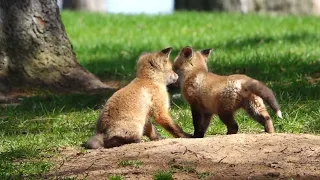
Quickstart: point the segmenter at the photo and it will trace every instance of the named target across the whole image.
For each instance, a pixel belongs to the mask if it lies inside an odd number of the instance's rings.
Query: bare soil
[[[61,156],[58,161],[57,165],[46,177],[64,178],[67,177],[76,177],[79,179],[107,179],[112,175],[120,175],[125,179],[153,179],[154,175],[161,171],[167,171],[173,174],[174,179],[284,179],[320,179],[320,136],[303,134],[238,134],[236,135],[218,135],[200,139],[177,139],[171,138],[158,141],[130,144],[119,147],[109,149],[91,150],[84,152],[69,148],[61,150]],[[119,163],[128,160],[139,163],[124,166]]]

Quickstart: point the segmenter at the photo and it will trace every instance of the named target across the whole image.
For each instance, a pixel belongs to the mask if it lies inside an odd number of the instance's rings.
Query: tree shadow
[[[52,164],[42,159],[45,157],[41,157],[41,153],[36,147],[32,147],[28,146],[29,147],[22,147],[5,152],[1,152],[0,155],[0,169],[1,167],[2,171],[0,174],[0,178],[3,179],[29,179],[29,178],[33,179],[37,179],[43,174],[49,170]],[[33,170],[34,170],[32,174],[28,173],[28,177],[26,177],[26,171],[31,170],[27,168],[30,167],[32,166]],[[31,157],[34,158],[38,158],[28,161],[25,160]],[[46,155],[49,156],[49,154]]]
[[[91,56],[93,57],[88,56],[84,58],[79,57],[79,62],[87,69],[102,79],[128,80],[132,80],[136,74],[136,64],[141,54],[148,52],[156,52],[167,47],[159,47],[158,49],[154,49],[146,45],[135,46],[134,48],[126,49],[125,45],[117,44],[113,44],[107,43],[109,44],[100,44],[94,47],[88,47],[86,50],[88,54],[101,54],[98,59],[96,56]],[[176,55],[180,49],[175,48],[171,53],[171,57]]]
[[[255,36],[250,38],[236,39],[217,44],[213,44],[212,47],[216,47],[217,52],[209,61],[209,70],[220,75],[241,74],[245,74],[251,77],[265,82],[278,93],[287,92],[293,97],[307,99],[319,99],[320,97],[319,93],[320,87],[319,81],[310,82],[310,78],[319,78],[320,62],[320,53],[313,53],[306,50],[298,52],[291,51],[289,48],[285,51],[274,53],[271,51],[262,52],[258,50],[259,46],[268,45],[281,41],[285,44],[287,43],[301,45],[306,45],[320,41],[320,37],[318,34],[303,32],[304,33],[292,34],[286,34],[280,37],[272,36]],[[238,56],[219,55],[219,51],[228,51],[231,55],[235,51],[243,51],[248,52],[248,47],[251,51],[250,53]]]
[[[314,99],[318,99],[320,97],[318,93],[320,88],[319,83],[312,83],[308,81],[308,77],[311,78],[316,75],[320,68],[320,64],[315,61],[310,60],[308,61],[301,61],[300,56],[296,54],[291,54],[290,53],[286,54],[266,55],[256,54],[250,58],[252,59],[244,62],[240,59],[238,60],[234,60],[232,64],[230,63],[219,63],[222,59],[218,60],[218,58],[215,60],[210,62],[210,67],[211,71],[221,75],[240,74],[245,74],[255,79],[266,82],[270,87],[279,92],[289,92],[294,98],[296,95],[303,96],[305,100],[310,98]],[[270,63],[269,59],[276,59],[276,62]]]
[[[0,125],[1,129],[0,133],[6,136],[14,136],[18,135],[20,136],[29,135],[33,134],[34,135],[46,132],[51,132],[50,128],[53,123],[57,121],[66,121],[68,120],[63,118],[66,113],[75,113],[80,112],[81,115],[87,111],[91,113],[93,109],[94,110],[100,111],[107,99],[111,96],[113,92],[107,92],[109,93],[91,95],[85,94],[72,94],[60,95],[38,96],[27,98],[21,102],[21,104],[17,106],[1,107],[0,110]],[[84,129],[83,131],[94,131],[95,126],[94,122],[88,130],[88,125],[86,124],[77,123],[77,127],[73,127],[67,126],[58,128],[60,133],[63,132],[68,132],[77,129]]]
[[[284,93],[288,94],[294,100],[319,100],[319,95],[320,87],[319,83],[312,84],[305,78],[313,75],[313,73],[319,71],[320,67],[319,63],[314,56],[307,56],[291,52],[270,54],[257,52],[246,56],[224,56],[217,53],[210,58],[209,64],[210,70],[221,75],[228,75],[236,73],[245,74],[253,78],[266,82],[269,87],[278,95]],[[110,77],[119,80],[119,79],[129,81],[134,78],[136,62],[142,52],[152,52],[156,50],[142,45],[129,50],[118,51],[125,48],[120,45],[101,44],[97,47],[87,49],[89,54],[99,52],[112,53],[112,55],[96,59],[92,56],[87,59],[82,59],[82,65],[95,74],[102,78]],[[10,110],[13,111],[18,111],[20,115],[25,114],[31,119],[46,115],[47,112],[52,112],[58,109],[61,114],[66,112],[75,111],[80,111],[84,109],[97,109],[101,108],[104,102],[112,95],[114,91],[103,94],[98,94],[94,95],[90,94],[51,95],[43,97],[35,97],[26,99],[21,105]],[[249,38],[231,40],[224,43],[210,46],[205,45],[195,48],[202,49],[209,47],[216,47],[217,51],[241,50],[244,47],[253,47],[258,46],[262,43],[272,43],[280,40],[291,43],[300,42],[306,42],[319,37],[313,34],[307,33],[293,34],[277,38],[273,37],[257,36]],[[174,58],[182,47],[175,47],[171,57]],[[178,100],[172,100],[179,106],[186,106],[185,102]],[[11,127],[21,123],[24,119],[19,119],[14,121]],[[179,89],[175,89],[169,88],[170,94],[179,93]],[[9,135],[12,132],[8,131],[9,127],[4,127]],[[289,102],[284,98],[280,102]],[[245,62],[242,58],[248,58]],[[12,114],[11,119],[16,114]]]
[[[213,44],[214,47],[222,48],[223,49],[231,50],[241,49],[249,47],[255,48],[260,45],[270,44],[272,43],[281,42],[293,44],[297,44],[302,42],[306,44],[310,44],[308,43],[313,42],[315,43],[320,41],[320,37],[319,34],[315,33],[311,33],[306,31],[307,32],[294,33],[290,33],[284,34],[280,36],[279,35],[273,36],[256,35],[248,38],[247,37],[243,38],[238,38],[227,41],[217,44]]]
[[[319,57],[311,53],[310,54],[305,50],[301,52],[292,52],[289,48],[285,51],[274,53],[268,50],[261,52],[257,48],[264,45],[269,45],[281,41],[284,43],[296,44],[298,45],[302,44],[306,45],[311,42],[315,42],[320,41],[320,36],[314,33],[303,32],[297,33],[285,34],[281,36],[266,36],[260,35],[247,38],[229,40],[225,42],[217,43],[204,42],[201,46],[195,46],[194,49],[202,49],[212,47],[216,49],[215,54],[211,56],[209,63],[210,72],[211,71],[221,75],[240,74],[245,74],[253,78],[266,82],[271,88],[275,87],[281,91],[285,90],[293,93],[297,93],[295,89],[299,88],[301,95],[307,98],[319,98],[316,93],[319,89],[319,83],[309,83],[307,77],[317,78],[320,67]],[[136,62],[141,53],[146,51],[151,52],[155,50],[147,46],[138,46],[128,50],[118,51],[125,48],[119,44],[102,44],[97,47],[88,50],[89,53],[103,52],[107,51],[106,54],[111,53],[113,55],[100,58],[90,58],[81,60],[81,64],[89,70],[103,79],[107,77],[109,78],[130,80],[135,77],[135,70]],[[182,47],[175,47],[170,59],[174,59]],[[249,53],[237,56],[231,55],[235,52],[243,51],[244,48]]]

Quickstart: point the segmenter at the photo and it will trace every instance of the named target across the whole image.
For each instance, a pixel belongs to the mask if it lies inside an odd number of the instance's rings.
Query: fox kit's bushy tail
[[[135,138],[127,138],[119,136],[114,136],[110,138],[107,138],[105,134],[101,133],[98,133],[95,135],[89,140],[86,143],[82,144],[83,147],[87,149],[92,149],[107,148],[118,147],[125,144],[136,143],[140,141],[139,139]]]
[[[96,149],[103,148],[104,146],[104,134],[100,133],[95,135],[85,143],[81,145],[83,146],[83,147],[87,149]]]
[[[268,103],[269,106],[275,111],[277,116],[280,118],[282,118],[282,112],[280,111],[280,107],[272,90],[265,85],[263,83],[256,80],[249,80],[246,84],[247,89],[258,96],[259,96]]]

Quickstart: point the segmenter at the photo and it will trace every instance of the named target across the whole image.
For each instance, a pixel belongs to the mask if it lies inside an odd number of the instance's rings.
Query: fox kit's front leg
[[[212,113],[206,113],[200,110],[196,107],[195,106],[191,106],[192,117],[193,121],[194,129],[194,133],[193,137],[196,138],[203,138],[210,123],[211,119],[213,115]]]
[[[154,115],[155,121],[161,125],[164,128],[171,134],[175,137],[180,138],[187,138],[192,137],[192,135],[184,132],[180,126],[172,120],[172,119],[167,110],[160,112]]]
[[[231,111],[222,111],[218,113],[219,117],[223,123],[227,126],[227,134],[237,134],[239,128],[237,123],[234,118],[233,112]]]
[[[157,95],[153,97],[153,103],[154,101],[152,108],[152,115],[157,123],[159,124],[175,137],[182,138],[187,138],[192,137],[192,135],[184,132],[180,126],[172,119],[169,113],[169,103],[170,105],[168,93],[164,93],[160,87],[160,91],[156,91],[152,92]]]

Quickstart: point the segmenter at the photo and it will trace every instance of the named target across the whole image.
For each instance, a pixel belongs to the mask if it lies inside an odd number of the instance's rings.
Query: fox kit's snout
[[[178,74],[177,74],[173,71],[171,71],[169,77],[167,78],[166,83],[167,85],[176,83],[179,77]]]

